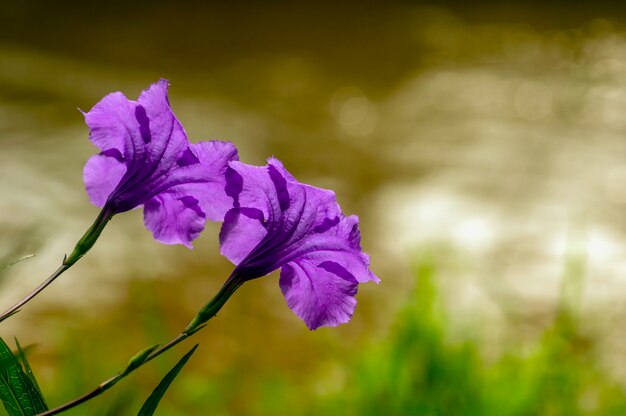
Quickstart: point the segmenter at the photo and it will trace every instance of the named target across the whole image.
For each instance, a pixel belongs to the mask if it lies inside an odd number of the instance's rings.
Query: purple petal
[[[179,157],[176,162],[176,163],[179,167],[183,167],[192,165],[196,164],[200,162],[198,158],[193,152],[190,147],[187,147]]]
[[[233,207],[233,199],[227,195],[225,188],[226,181],[225,174],[229,161],[237,159],[237,150],[231,142],[209,141],[190,145],[181,155],[178,160],[176,169],[172,169],[165,178],[153,187],[158,193],[171,192],[195,197],[209,220],[221,221],[228,210]]]
[[[103,151],[111,149],[117,149],[126,157],[132,159],[134,148],[134,141],[133,135],[137,128],[137,122],[135,118],[135,104],[129,100],[120,92],[116,92],[107,95],[91,109],[88,113],[84,113],[86,123],[90,129],[90,139],[94,145]]]
[[[195,198],[188,196],[182,196],[171,193],[164,193],[153,198],[146,203],[144,207],[144,222],[147,228],[152,232],[155,239],[166,244],[183,244],[189,248],[193,248],[191,242],[198,237],[204,228],[205,224],[205,215],[199,206],[198,202]]]
[[[223,219],[225,214],[232,206],[232,199],[226,195],[224,174],[229,161],[237,158],[237,150],[231,142],[209,141],[190,145],[183,151],[181,156],[185,162],[177,168],[172,170],[163,185],[164,190],[144,205],[146,227],[153,231],[155,239],[169,244],[182,243],[191,248],[191,243],[203,229],[206,219],[218,221]],[[168,209],[169,204],[156,204],[162,201],[167,201],[172,199],[184,202],[194,201],[193,205],[187,203],[183,211],[180,203],[174,204],[174,208]],[[186,216],[177,220],[176,215],[182,215]],[[197,160],[197,163],[185,164]],[[155,212],[158,207],[160,213]]]
[[[95,205],[102,208],[106,202],[109,196],[117,186],[127,170],[126,166],[122,163],[114,152],[108,151],[91,157],[84,167],[83,176],[86,188],[90,201]]]
[[[240,263],[255,247],[267,235],[267,231],[263,225],[263,215],[260,210],[252,208],[234,208],[226,214],[219,238],[220,240],[220,253],[236,265]]]
[[[309,231],[308,228],[323,223],[326,218],[333,219],[341,214],[334,192],[298,183],[284,168],[277,159],[270,159],[268,165],[263,167],[252,166],[239,162],[231,162],[226,173],[226,179],[227,183],[226,192],[233,198],[235,206],[248,207],[253,207],[261,210],[266,220],[270,223],[275,223],[279,221],[286,221],[298,227],[295,234],[300,235]]]
[[[284,211],[288,209],[291,201],[295,199],[301,199],[305,201],[305,211],[296,214],[304,218],[303,224],[309,225],[313,224],[314,227],[322,226],[314,232],[322,232],[330,226],[328,223],[334,223],[338,222],[338,218],[341,214],[341,210],[337,202],[335,193],[330,190],[315,187],[298,182],[284,167],[278,159],[272,157],[268,159],[268,167],[271,178],[275,185],[277,196],[279,200],[281,209]],[[286,190],[283,184],[286,183]]]
[[[249,165],[236,161],[230,162],[226,174],[226,191],[233,199],[235,207],[252,207],[261,210],[265,219],[270,221],[274,218],[279,218],[281,214],[280,204],[275,185],[270,176],[269,171],[267,166],[260,167]]]
[[[304,321],[309,329],[313,330],[323,326],[336,326],[349,321],[354,311],[356,304],[355,296],[357,292],[358,283],[350,273],[340,265],[331,261],[316,264],[303,260],[288,263],[283,267],[280,277],[280,287],[288,305],[296,315]]]
[[[350,272],[358,282],[362,283],[371,281],[379,283],[380,279],[369,270],[369,256],[366,254],[357,250],[350,250],[345,247],[345,243],[337,240],[332,241],[319,239],[314,239],[316,240],[307,242],[307,244],[315,245],[319,244],[323,248],[313,249],[297,257],[303,259],[315,262],[322,262],[332,260],[339,264]]]
[[[274,157],[271,157],[267,159],[268,165],[272,165],[275,168],[284,176],[287,181],[292,182],[298,182],[292,174],[285,168],[280,160]]]
[[[320,233],[324,232],[339,222],[339,219],[342,215],[341,210],[337,202],[335,193],[332,191],[303,184],[297,184],[303,189],[305,193],[306,202],[309,207],[308,211],[303,213],[303,216],[308,217],[306,222],[311,228],[307,231],[310,233]]]
[[[168,81],[162,80],[153,84],[140,95],[138,102],[129,100],[121,93],[109,94],[98,103],[84,116],[90,130],[90,137],[93,143],[104,151],[116,149],[123,155],[123,160],[128,169],[113,197],[116,209],[121,212],[131,209],[143,203],[156,194],[153,189],[161,184],[167,178],[170,170],[176,166],[176,162],[188,147],[188,142],[183,128],[171,111],[167,97]]]
[[[308,251],[316,249],[315,247],[309,247],[308,241],[337,224],[342,214],[336,200],[334,192],[297,183],[289,182],[287,186],[289,192],[290,202],[289,208],[282,213],[279,224],[270,224],[267,229],[273,230],[273,236],[283,241],[276,251],[278,256],[289,259],[295,258]],[[291,260],[276,263],[280,265]],[[300,250],[300,247],[305,247],[307,251]]]
[[[379,283],[380,279],[369,270],[369,256],[361,250],[360,239],[360,233],[358,225],[358,217],[354,215],[346,217],[342,216],[335,226],[329,228],[322,233],[312,235],[304,241],[292,252],[292,256],[300,257],[317,261],[323,261],[329,259],[333,259],[345,268],[350,271],[359,282],[364,282],[371,281]]]
[[[361,250],[361,236],[360,231],[358,226],[359,220],[356,215],[351,215],[346,217],[345,217],[339,222],[336,233],[340,237],[345,238],[349,243],[351,247],[357,250]]]
[[[280,210],[283,211],[288,210],[290,203],[290,197],[289,193],[287,189],[287,180],[283,175],[277,168],[270,164],[268,167],[268,172],[270,179],[274,185],[274,188],[276,192],[276,196],[279,203]]]
[[[152,175],[156,175],[165,170],[169,169],[178,159],[188,146],[187,138],[183,127],[171,110],[167,94],[169,81],[162,79],[142,92],[138,100],[138,104],[135,110],[135,117],[139,128],[139,132],[143,142],[147,145],[147,164],[158,164],[159,168]]]
[[[191,148],[198,158],[202,168],[201,177],[204,182],[200,184],[193,184],[194,187],[199,189],[191,194],[196,195],[207,218],[213,221],[222,221],[227,211],[233,207],[233,200],[225,193],[225,187],[226,183],[225,174],[229,162],[238,159],[237,149],[231,142],[216,141],[201,142],[191,145]]]
[[[357,217],[344,217],[338,204],[334,192],[298,183],[282,166],[278,160],[271,159],[267,169],[247,165],[237,162],[230,163],[226,174],[227,182],[226,192],[234,199],[235,207],[260,209],[263,215],[260,219],[242,219],[234,214],[225,223],[222,235],[223,253],[236,264],[244,261],[243,268],[251,267],[256,272],[268,272],[296,259],[313,259],[319,263],[337,257],[337,261],[354,275],[358,281],[378,281],[368,270],[369,259],[360,249]],[[245,241],[245,235],[255,236],[250,243]],[[261,236],[266,240],[260,245]],[[246,276],[251,278],[260,276]]]

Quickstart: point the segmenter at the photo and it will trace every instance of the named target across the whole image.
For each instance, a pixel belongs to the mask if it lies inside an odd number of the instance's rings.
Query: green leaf
[[[0,399],[3,403],[5,408],[10,416],[33,416],[48,409],[42,395],[31,379],[24,371],[20,363],[4,341],[0,337]]]
[[[47,406],[44,397],[40,388],[30,365],[27,360],[26,354],[19,343],[18,339],[14,336],[15,343],[17,347],[20,360],[27,376],[28,376],[38,393],[42,400],[45,406]]]
[[[138,414],[138,416],[152,416],[154,413],[160,401],[173,381],[177,376],[199,345],[197,343],[166,375],[152,393],[143,405]]]

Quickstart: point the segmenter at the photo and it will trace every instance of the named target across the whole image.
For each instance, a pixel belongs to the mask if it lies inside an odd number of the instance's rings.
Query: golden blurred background
[[[624,4],[552,2],[509,3],[321,2],[305,4],[278,2],[227,4],[111,1],[94,6],[25,1],[0,2],[0,258],[5,262],[33,252],[37,256],[5,269],[0,288],[0,304],[9,306],[52,272],[99,212],[89,204],[82,182],[82,166],[94,151],[78,107],[86,111],[108,92],[123,91],[131,100],[159,77],[170,79],[170,104],[193,142],[215,138],[234,141],[244,162],[258,164],[275,154],[300,181],[335,190],[344,212],[359,214],[364,246],[382,283],[361,285],[354,319],[346,325],[309,332],[283,301],[275,274],[246,284],[194,340],[202,345],[162,403],[159,414],[269,415],[322,414],[365,414],[356,402],[336,399],[342,396],[362,401],[369,387],[352,383],[368,360],[386,360],[383,346],[398,341],[399,317],[419,301],[420,270],[432,270],[433,309],[446,320],[437,321],[444,363],[449,345],[471,345],[476,351],[478,375],[511,354],[523,360],[533,356],[565,308],[575,327],[576,337],[563,336],[581,370],[549,385],[576,385],[570,409],[554,403],[509,413],[501,409],[460,411],[467,402],[438,402],[436,394],[418,406],[416,391],[408,390],[406,407],[395,409],[393,392],[379,400],[393,414],[626,414],[626,329],[626,68],[626,17]],[[218,254],[218,224],[209,224],[193,250],[156,243],[143,225],[141,209],[115,217],[89,255],[3,326],[0,335],[31,346],[29,358],[50,404],[60,404],[89,390],[121,368],[137,350],[174,337],[223,282],[233,266]],[[90,404],[67,414],[131,414],[183,352],[181,347],[159,359]],[[577,376],[590,367],[611,387],[597,392]],[[534,367],[547,372],[558,355]],[[427,377],[415,389],[433,388]],[[447,389],[456,389],[458,378],[450,377]],[[313,404],[330,402],[323,413]],[[417,361],[428,364],[432,352]],[[619,410],[604,404],[620,401]],[[431,332],[415,332],[417,340]]]

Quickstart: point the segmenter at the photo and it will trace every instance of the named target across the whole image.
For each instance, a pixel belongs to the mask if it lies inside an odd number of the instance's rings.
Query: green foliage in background
[[[293,375],[265,370],[257,374],[253,384],[241,382],[250,370],[250,363],[240,362],[221,374],[211,377],[194,372],[183,373],[176,394],[167,396],[156,415],[167,416],[187,414],[204,414],[209,408],[214,415],[402,415],[486,415],[509,416],[542,415],[626,415],[626,389],[601,370],[598,360],[597,342],[593,335],[581,327],[579,315],[580,291],[584,275],[580,260],[569,261],[563,287],[563,295],[553,320],[536,339],[505,345],[496,357],[486,358],[489,345],[476,334],[460,338],[453,335],[453,325],[444,308],[444,294],[438,288],[438,262],[425,254],[415,268],[415,284],[390,327],[358,345],[350,361],[340,364],[340,383],[322,393],[315,386],[326,381],[313,374],[306,383],[295,383]],[[99,400],[92,414],[109,415],[134,415],[145,397],[132,380],[114,393]],[[67,367],[64,376],[72,383],[71,367]]]
[[[414,268],[416,284],[386,335],[371,339],[368,347],[360,348],[351,362],[346,363],[341,372],[346,375],[339,389],[331,394],[319,394],[312,385],[298,386],[287,377],[271,374],[259,383],[258,399],[235,411],[227,406],[234,393],[227,390],[236,384],[236,374],[228,378],[221,387],[213,383],[205,383],[207,396],[212,408],[221,409],[219,414],[274,415],[373,415],[468,415],[520,416],[529,415],[626,415],[626,389],[599,368],[596,340],[579,326],[576,296],[569,296],[581,282],[583,272],[578,260],[568,264],[562,299],[551,324],[534,340],[508,345],[498,357],[487,360],[484,353],[489,346],[477,336],[452,341],[452,325],[443,308],[442,296],[437,287],[437,263],[428,257]]]
[[[564,297],[552,324],[525,354],[520,347],[512,346],[494,363],[486,363],[481,354],[481,349],[488,347],[476,339],[454,344],[449,342],[450,325],[439,305],[436,287],[436,270],[433,262],[425,261],[416,267],[417,283],[413,294],[398,316],[390,337],[381,344],[363,352],[350,369],[351,376],[346,383],[346,391],[321,404],[305,414],[354,415],[495,415],[499,416],[534,415],[626,415],[626,390],[599,370],[595,359],[593,338],[586,336],[577,324],[575,303]],[[565,286],[570,286],[581,279],[579,268],[570,267]]]
[[[197,343],[191,350],[182,357],[179,361],[166,375],[148,398],[140,410],[137,416],[153,416],[161,400],[171,384],[178,375],[198,346]]]

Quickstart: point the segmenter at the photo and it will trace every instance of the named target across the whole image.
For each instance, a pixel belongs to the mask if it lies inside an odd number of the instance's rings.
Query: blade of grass
[[[45,401],[31,379],[24,371],[20,363],[4,341],[0,337],[0,398],[10,416],[33,416],[39,413],[48,410]]]
[[[174,367],[170,370],[151,394],[143,405],[138,414],[138,416],[152,416],[158,407],[159,403],[171,384],[178,375],[198,346],[197,343],[188,353],[184,355]]]
[[[19,343],[18,339],[14,336],[15,343],[17,347],[20,360],[27,376],[28,376],[32,383],[35,388],[39,394],[44,405],[47,409],[47,405],[45,399],[30,365],[27,360],[26,354]]]

